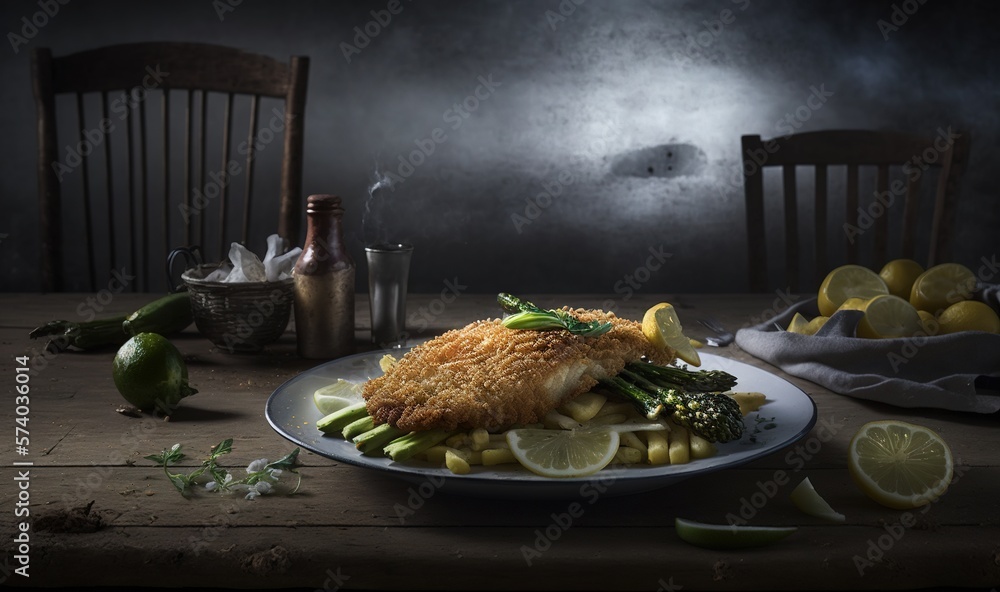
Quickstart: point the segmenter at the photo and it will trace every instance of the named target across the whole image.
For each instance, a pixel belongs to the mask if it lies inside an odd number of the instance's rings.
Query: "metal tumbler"
[[[397,348],[405,345],[407,335],[405,329],[407,289],[409,268],[413,246],[408,244],[378,244],[365,248],[368,265],[368,280],[371,317],[371,333],[372,343],[381,348]]]

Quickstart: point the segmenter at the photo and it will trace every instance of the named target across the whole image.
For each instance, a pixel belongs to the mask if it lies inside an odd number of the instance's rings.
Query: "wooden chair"
[[[916,250],[922,181],[928,177],[926,171],[936,169],[938,182],[934,194],[926,260],[919,262],[928,266],[945,261],[950,245],[959,178],[968,155],[969,141],[967,134],[954,134],[949,130],[938,129],[938,136],[920,136],[891,132],[840,130],[802,133],[764,141],[757,135],[742,136],[742,155],[747,221],[750,289],[755,292],[769,291],[765,221],[764,168],[777,166],[782,168],[785,274],[789,289],[796,293],[800,288],[799,252],[803,244],[799,224],[796,166],[806,165],[815,166],[814,224],[812,236],[815,253],[815,270],[820,280],[832,267],[828,251],[828,226],[832,218],[828,204],[829,167],[846,165],[846,186],[843,225],[837,225],[837,232],[843,232],[847,263],[858,263],[863,234],[873,232],[872,252],[866,264],[879,269],[889,258],[889,219],[901,216],[899,249],[893,257],[917,258]],[[859,167],[874,166],[876,178],[870,199],[859,200]],[[899,167],[903,177],[890,182],[890,167]],[[867,219],[859,213],[859,207],[876,215]]]
[[[206,246],[205,210],[217,208],[219,228],[209,231],[210,241],[217,241],[223,258],[228,252],[228,240],[246,241],[252,212],[254,152],[267,136],[264,126],[258,126],[262,96],[283,99],[283,121],[278,130],[284,136],[276,232],[297,244],[300,237],[303,126],[309,59],[298,55],[286,62],[232,48],[196,43],[138,43],[104,47],[55,58],[47,47],[32,51],[33,89],[37,107],[38,163],[41,227],[41,270],[43,291],[61,291],[64,287],[64,249],[84,246],[64,244],[64,218],[60,177],[67,172],[75,148],[82,177],[83,220],[77,219],[85,231],[86,255],[91,291],[98,288],[94,243],[98,233],[107,235],[110,270],[119,268],[127,251],[131,271],[140,268],[144,290],[150,291],[150,268],[159,278],[165,265],[165,258],[150,259],[150,223],[158,224],[157,233],[162,232],[164,253],[175,247],[180,234],[169,222],[181,212],[184,244]],[[231,211],[229,181],[216,182],[217,197],[198,204],[192,188],[209,189],[205,181],[219,178],[235,162],[245,179],[241,211]],[[218,93],[226,99],[222,116],[221,165],[206,153],[207,104],[210,93]],[[57,145],[57,94],[75,94],[80,140]],[[119,120],[109,118],[109,92],[112,116],[124,110],[125,136],[124,145],[127,182],[112,173],[112,138],[110,133],[102,135],[105,125]],[[91,192],[92,166],[87,161],[103,151],[103,181],[106,188],[107,224],[95,229]],[[234,95],[249,95],[249,130],[245,149],[234,155],[232,135],[234,101]],[[145,104],[158,94],[160,98],[161,156],[159,163],[151,163]],[[84,94],[99,93],[102,117],[96,126],[85,123]],[[170,100],[180,95],[186,103],[183,133],[171,131]],[[184,161],[183,171],[171,170],[171,135],[183,135]],[[150,176],[159,177],[154,167],[162,168],[162,203],[155,207],[149,201],[160,192],[150,190]],[[241,215],[242,234],[234,239],[225,228],[234,215]],[[116,230],[116,208],[127,208],[128,232]],[[118,234],[125,234],[128,245],[115,244]],[[116,193],[117,186],[127,185],[127,196]],[[281,121],[282,110],[275,107],[274,121]],[[194,164],[197,145],[200,164]],[[201,126],[195,130],[196,114]],[[271,215],[261,208],[260,216]]]

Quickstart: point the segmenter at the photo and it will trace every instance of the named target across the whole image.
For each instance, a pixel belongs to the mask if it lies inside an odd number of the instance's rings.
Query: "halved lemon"
[[[919,276],[914,282],[909,297],[909,302],[916,308],[936,315],[953,304],[971,298],[976,286],[977,280],[973,272],[963,265],[954,263],[946,263],[932,267]]]
[[[823,497],[822,498],[811,483],[810,479],[807,477],[791,492],[790,497],[793,503],[798,509],[806,514],[832,522],[845,522],[846,518],[843,514],[836,512]]]
[[[656,305],[647,310],[642,321],[642,330],[647,339],[655,346],[662,349],[670,348],[676,352],[677,357],[694,366],[701,366],[701,361],[698,352],[692,345],[690,339],[683,334],[683,329],[673,306],[664,302]]]
[[[887,338],[911,337],[918,332],[923,330],[923,324],[919,315],[914,307],[907,301],[892,295],[883,295],[871,299],[865,308],[864,317],[859,321],[856,332],[857,336],[870,339]]]
[[[879,274],[888,287],[890,294],[901,297],[908,300],[914,281],[925,271],[922,265],[911,259],[895,259],[885,264]]]
[[[506,439],[513,455],[522,466],[541,476],[563,478],[588,476],[601,470],[611,462],[618,450],[621,436],[615,431],[600,429],[550,430],[526,428],[509,430]]]
[[[952,454],[949,447],[937,433],[925,427],[894,420],[882,420],[868,423],[861,427],[850,443],[848,453],[849,471],[857,486],[872,499],[885,506],[895,509],[910,509],[930,503],[945,493],[952,479],[954,467]]]
[[[848,298],[855,297],[866,299],[889,293],[888,287],[879,275],[867,268],[857,265],[849,264],[837,268],[830,272],[823,281],[819,290],[817,303],[822,316],[832,316]]]
[[[314,393],[314,402],[321,414],[325,416],[351,405],[361,401],[361,385],[347,381],[343,379],[339,379],[334,383],[317,389]]]
[[[783,539],[796,531],[798,527],[779,527],[747,526],[708,524],[675,517],[675,528],[678,535],[684,541],[696,546],[717,550],[734,549],[763,546]]]
[[[856,297],[851,297],[846,300],[839,306],[837,310],[855,310],[864,311],[869,299],[854,296]]]

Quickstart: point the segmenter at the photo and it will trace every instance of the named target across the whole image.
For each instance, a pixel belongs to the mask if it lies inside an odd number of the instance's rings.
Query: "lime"
[[[848,459],[849,472],[860,489],[876,502],[893,509],[910,509],[927,504],[945,493],[953,477],[953,458],[950,448],[938,434],[925,427],[894,420],[882,420],[868,423],[861,427],[849,444]]]
[[[153,333],[141,333],[129,339],[118,351],[113,362],[113,379],[118,390],[127,401],[141,410],[149,412],[156,410],[168,415],[176,408],[182,398],[195,394],[198,391],[189,386],[187,369],[181,354],[172,343],[160,335]]]
[[[661,349],[672,349],[680,359],[694,366],[701,366],[701,361],[698,352],[692,345],[691,340],[683,334],[683,330],[673,305],[664,302],[656,305],[647,310],[642,321],[642,332],[651,343]]]
[[[806,514],[832,522],[845,522],[846,518],[843,514],[836,512],[823,497],[822,498],[811,483],[810,479],[807,477],[791,492],[790,497],[793,503],[798,509]]]
[[[696,546],[717,550],[734,549],[763,546],[783,539],[796,531],[797,527],[768,527],[707,524],[675,517],[675,526],[678,536],[684,541]]]
[[[512,453],[521,465],[535,473],[547,477],[581,477],[595,473],[609,464],[619,449],[620,437],[616,431],[601,429],[552,430],[527,428],[508,430],[506,438]]]
[[[360,393],[362,385],[342,379],[338,379],[335,383],[320,388],[315,391],[313,396],[315,405],[322,415],[326,416],[363,400]]]
[[[866,299],[889,293],[886,283],[879,275],[867,268],[857,265],[850,264],[836,268],[828,274],[822,283],[818,293],[818,308],[822,316],[832,316],[851,296]]]

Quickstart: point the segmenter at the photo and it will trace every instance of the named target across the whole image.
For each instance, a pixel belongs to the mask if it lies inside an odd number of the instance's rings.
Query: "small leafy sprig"
[[[579,320],[567,311],[556,309],[544,310],[529,302],[506,293],[499,293],[497,299],[502,309],[511,315],[503,319],[502,326],[513,329],[534,330],[564,329],[573,334],[588,337],[596,337],[609,331],[613,327],[610,322],[601,323],[596,321],[586,322]]]
[[[246,491],[246,498],[251,500],[259,496],[270,492],[282,474],[286,471],[296,475],[298,481],[289,495],[294,494],[301,484],[301,474],[294,470],[299,448],[295,448],[291,453],[273,462],[263,459],[254,460],[246,468],[247,475],[237,481],[230,472],[217,464],[219,458],[231,452],[233,439],[226,439],[213,447],[209,456],[198,468],[187,474],[171,472],[169,467],[188,457],[182,452],[180,444],[175,444],[168,450],[164,450],[159,454],[149,455],[143,458],[152,461],[163,467],[164,472],[170,481],[181,494],[186,496],[199,481],[207,475],[210,479],[204,486],[209,491],[225,492]]]

